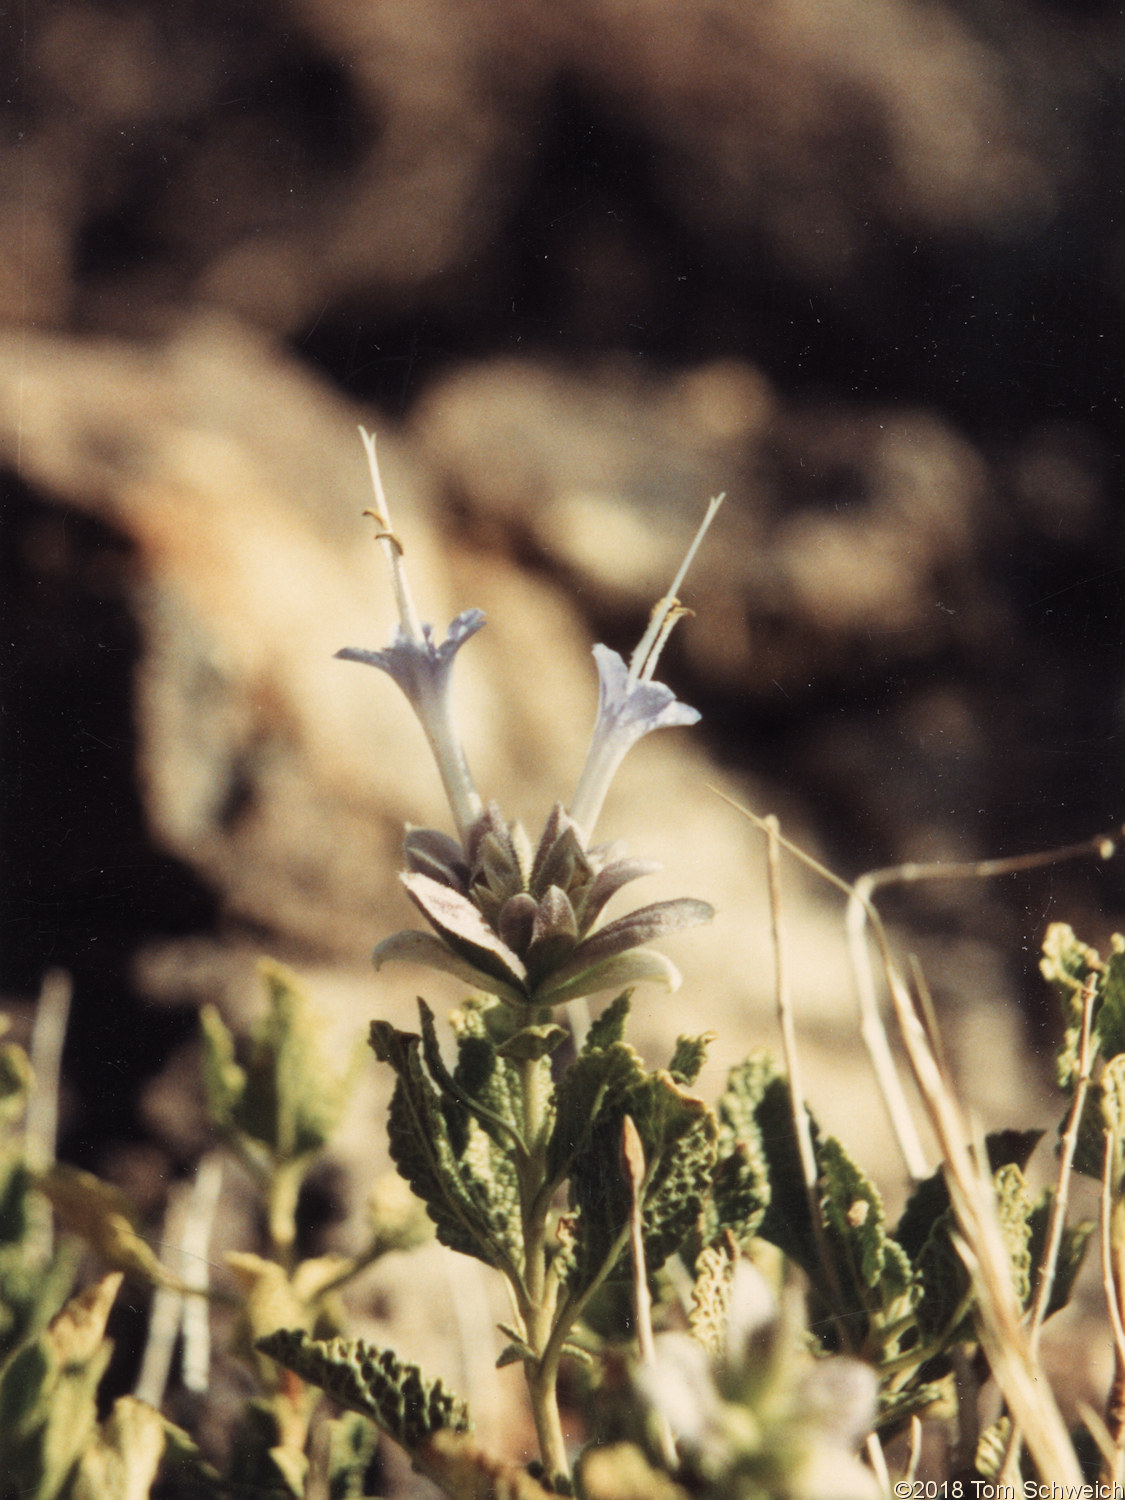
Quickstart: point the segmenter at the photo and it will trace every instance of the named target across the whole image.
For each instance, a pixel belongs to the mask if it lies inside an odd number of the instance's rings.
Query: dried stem
[[[1061,1141],[1059,1169],[1043,1260],[1029,1327],[1029,1343],[1033,1354],[1037,1354],[1040,1335],[1054,1283],[1065,1224],[1073,1162],[1091,1074],[1093,1013],[1097,989],[1096,977],[1092,975],[1086,981],[1081,998],[1082,1014],[1074,1094]]]
[[[1114,1343],[1114,1372],[1107,1404],[1106,1426],[1113,1446],[1114,1458],[1112,1469],[1105,1477],[1113,1483],[1121,1476],[1125,1451],[1125,1325],[1122,1308],[1123,1272],[1122,1259],[1125,1254],[1121,1224],[1122,1200],[1115,1198],[1112,1181],[1115,1150],[1114,1133],[1106,1130],[1100,1203],[1100,1238],[1103,1286]]]
[[[1057,849],[977,861],[953,862],[910,862],[868,872],[856,879],[847,912],[847,935],[861,1013],[861,1034],[867,1047],[890,1120],[909,1172],[917,1179],[928,1174],[925,1159],[893,1060],[877,1000],[865,928],[874,893],[885,886],[935,880],[987,879],[1044,868],[1075,858],[1095,857],[1106,861],[1117,852],[1117,841],[1125,831],[1125,826]]]
[[[913,1483],[921,1457],[922,1445],[922,1422],[916,1413],[910,1418],[909,1435],[909,1444],[906,1464],[902,1477],[902,1482],[909,1486]]]
[[[652,1323],[652,1299],[649,1291],[644,1247],[642,1210],[646,1168],[643,1146],[637,1127],[631,1116],[626,1115],[623,1122],[622,1141],[622,1159],[630,1191],[630,1241],[633,1264],[633,1291],[634,1317],[641,1363],[650,1367],[657,1363]],[[663,1461],[668,1469],[675,1472],[679,1463],[672,1432],[666,1416],[658,1414],[656,1418],[657,1437]]]
[[[1074,1094],[1061,1140],[1059,1168],[1038,1285],[1029,1323],[1028,1339],[1031,1356],[1037,1359],[1041,1332],[1055,1279],[1069,1200],[1069,1190],[1079,1130],[1089,1086],[1092,1063],[1092,1028],[1094,1003],[1097,991],[1096,977],[1092,975],[1086,981],[1081,998],[1082,1014]],[[1001,1482],[1014,1485],[1019,1475],[1019,1463],[1024,1437],[1018,1424],[1013,1424],[999,1478]]]
[[[982,1346],[1014,1420],[1022,1424],[1036,1467],[1052,1481],[1082,1487],[1082,1473],[1056,1402],[1030,1350],[1011,1278],[1008,1252],[997,1221],[992,1183],[985,1170],[974,1160],[960,1111],[943,1077],[910,994],[898,972],[883,923],[870,898],[858,893],[878,946],[902,1038],[928,1116],[942,1150],[950,1199],[961,1232],[954,1238],[977,1293]],[[854,888],[774,830],[776,840],[850,898]],[[724,800],[768,834],[766,822],[726,796]]]
[[[780,875],[780,830],[777,818],[771,815],[762,820],[766,832],[772,944],[774,953],[776,1002],[789,1084],[790,1105],[810,1218],[819,1256],[828,1285],[836,1326],[845,1347],[850,1347],[846,1328],[839,1316],[841,1297],[836,1269],[827,1245],[818,1183],[819,1174],[800,1065],[792,1000],[788,977],[787,951],[783,926]]]
[[[872,888],[871,877],[865,876],[858,881],[848,901],[846,924],[849,951],[861,1018],[860,1033],[868,1052],[888,1117],[908,1171],[916,1181],[928,1175],[929,1168],[892,1055],[880,1012],[867,937],[867,916]]]

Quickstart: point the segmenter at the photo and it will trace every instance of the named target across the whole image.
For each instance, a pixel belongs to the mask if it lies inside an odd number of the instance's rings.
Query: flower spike
[[[379,527],[377,535],[387,557],[400,617],[388,646],[379,652],[346,647],[335,654],[339,658],[376,666],[392,677],[410,701],[430,744],[462,842],[483,811],[481,799],[475,788],[455,722],[451,694],[451,676],[454,657],[462,645],[486,623],[482,612],[474,609],[463,612],[451,624],[445,640],[436,646],[432,624],[422,623],[414,606],[405,572],[402,545],[392,529],[377,462],[374,436],[360,428],[369,462],[377,506],[370,512]]]

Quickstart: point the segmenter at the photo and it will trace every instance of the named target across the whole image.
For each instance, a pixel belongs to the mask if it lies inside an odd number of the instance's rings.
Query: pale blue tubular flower
[[[462,843],[483,812],[482,802],[474,784],[454,718],[451,690],[452,669],[457,650],[486,623],[482,612],[474,609],[463,612],[451,624],[445,640],[437,646],[432,625],[420,621],[411,597],[402,560],[402,546],[392,529],[377,463],[374,436],[359,428],[367,453],[377,505],[370,513],[379,527],[377,537],[387,555],[400,616],[388,647],[375,651],[347,647],[336,653],[338,658],[374,665],[392,677],[409,700],[430,744]]]
[[[569,812],[588,842],[612,781],[627,751],[649,732],[660,728],[692,725],[701,718],[697,710],[678,701],[670,688],[652,680],[659,656],[677,620],[686,612],[675,597],[697,550],[724,497],[720,495],[712,500],[668,593],[655,605],[648,626],[627,667],[621,655],[600,643],[593,648],[599,674],[599,707],[589,751]]]

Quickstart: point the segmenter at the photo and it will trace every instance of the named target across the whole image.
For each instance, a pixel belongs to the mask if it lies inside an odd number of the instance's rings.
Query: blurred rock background
[[[251,957],[268,950],[309,974],[342,1053],[376,1010],[406,1024],[420,976],[367,967],[370,945],[412,918],[394,878],[403,822],[444,820],[420,733],[388,680],[331,658],[340,645],[381,646],[394,619],[390,591],[360,512],[370,499],[356,422],[378,429],[388,490],[426,615],[439,625],[472,604],[490,619],[458,665],[467,741],[481,788],[534,825],[575,782],[595,704],[592,640],[630,650],[712,492],[730,496],[683,595],[696,612],[671,643],[660,672],[705,718],[699,730],[653,737],[628,761],[600,826],[668,867],[645,896],[693,893],[720,908],[715,928],[680,939],[681,996],[640,1000],[641,1037],[654,1056],[684,1027],[721,1032],[707,1087],[747,1045],[774,1042],[761,840],[709,787],[768,811],[845,876],[906,859],[968,859],[1068,843],[1121,822],[1123,313],[1122,126],[1125,26],[1118,5],[997,0],[633,0],[546,7],[523,0],[53,1],[6,15],[0,107],[0,408],[4,997],[25,1022],[44,969],[61,965],[76,981],[66,1072],[64,1154],[116,1177],[157,1217],[167,1179],[190,1168],[203,1138],[192,1072],[196,1007],[211,998],[242,1023],[254,1010]],[[967,1095],[989,1122],[1044,1124],[1055,1016],[1036,979],[1036,949],[1048,920],[1069,919],[1095,942],[1125,921],[1122,864],[1074,864],[987,885],[935,885],[885,902],[929,973]],[[786,902],[816,1110],[894,1185],[902,1180],[856,1039],[836,899],[793,870]],[[344,1215],[368,1170],[376,1080],[321,1218]]]

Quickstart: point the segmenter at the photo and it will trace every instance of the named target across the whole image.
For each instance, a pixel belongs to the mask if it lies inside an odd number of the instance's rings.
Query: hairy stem
[[[520,1298],[528,1342],[536,1357],[524,1365],[541,1458],[549,1481],[570,1475],[557,1398],[557,1381],[560,1352],[552,1337],[558,1282],[548,1274],[547,1223],[551,1196],[544,1191],[547,1174],[547,1139],[549,1134],[550,1078],[548,1059],[529,1058],[520,1063],[524,1142],[528,1152],[520,1167],[521,1198],[523,1217],[525,1295]]]

